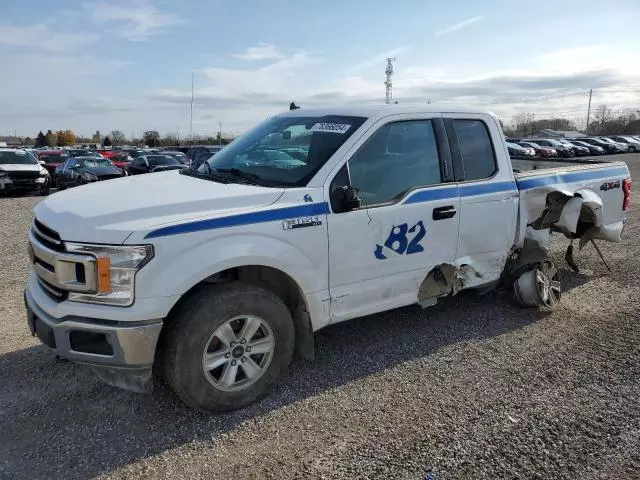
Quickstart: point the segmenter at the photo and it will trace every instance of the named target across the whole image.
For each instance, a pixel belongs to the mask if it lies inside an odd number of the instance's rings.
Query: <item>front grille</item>
[[[59,234],[50,228],[46,226],[36,219],[35,218],[32,227],[32,231],[36,238],[46,246],[53,250],[60,251],[64,251],[63,244]]]
[[[57,302],[61,302],[67,299],[68,295],[68,292],[64,290],[58,288],[45,281],[38,277],[38,281],[44,292],[53,300]]]
[[[13,172],[8,172],[9,176],[12,180],[33,180],[39,177],[39,175],[40,175],[38,171],[11,171]]]

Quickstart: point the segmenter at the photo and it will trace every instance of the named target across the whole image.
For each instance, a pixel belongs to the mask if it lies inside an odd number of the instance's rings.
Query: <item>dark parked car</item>
[[[66,151],[67,155],[71,158],[83,156],[81,157],[93,157],[102,158],[104,157],[100,154],[94,151],[86,149],[67,149]]]
[[[137,158],[137,157],[155,154],[159,153],[159,149],[134,149],[132,150],[127,150],[126,153],[133,158]]]
[[[539,145],[543,147],[547,147],[555,149],[560,157],[566,158],[575,156],[575,152],[572,148],[565,146],[556,139],[532,139],[532,141]]]
[[[579,140],[588,144],[598,146],[604,149],[606,153],[613,154],[618,153],[622,153],[626,150],[621,149],[621,147],[614,143],[609,143],[602,140],[598,138],[590,137],[580,138]]]
[[[183,164],[188,164],[188,161],[187,156],[183,153],[179,151],[168,151],[164,150],[160,153],[171,156],[175,158]]]
[[[161,153],[164,153],[169,151],[172,152],[180,152],[185,154],[186,155],[192,147],[188,146],[168,146],[161,149]]]
[[[56,168],[64,163],[69,157],[65,151],[60,149],[55,150],[39,150],[38,160],[45,163],[41,163],[44,167],[49,173],[52,179],[54,177]]]
[[[189,151],[187,155],[188,163],[192,168],[197,169],[204,161],[208,159],[213,155],[220,151],[224,147],[217,145],[199,145],[197,146],[193,146]]]
[[[626,144],[629,152],[640,152],[640,141],[630,136],[609,136],[609,138],[616,142]]]
[[[183,164],[172,156],[157,154],[155,155],[140,156],[133,159],[128,166],[128,172],[132,175],[150,173],[188,168]]]
[[[594,145],[590,144],[579,139],[577,140],[571,140],[570,143],[583,147],[587,148],[589,150],[589,154],[592,155],[602,155],[606,153],[606,151],[603,147],[596,145]]]
[[[621,153],[630,151],[627,144],[621,142],[617,142],[607,137],[598,137],[598,139],[609,144],[611,144],[615,145],[619,148]]]
[[[591,153],[590,152],[589,148],[585,146],[581,146],[571,142],[565,139],[558,139],[557,141],[562,144],[562,145],[572,149],[573,150],[575,155],[578,156],[587,156]]]
[[[113,165],[111,161],[105,158],[89,157],[75,157],[69,159],[60,167],[56,171],[56,182],[58,189],[62,190],[66,188],[106,180],[122,177],[128,175],[125,171]]]

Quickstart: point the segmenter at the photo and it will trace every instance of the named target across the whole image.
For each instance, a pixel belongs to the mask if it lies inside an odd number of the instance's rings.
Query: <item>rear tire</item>
[[[552,261],[543,261],[543,262],[533,265],[531,269],[523,272],[513,283],[514,297],[517,303],[523,307],[538,307],[547,310],[553,310],[558,306],[561,296],[561,287],[559,271]]]
[[[241,281],[226,284],[206,285],[198,288],[171,316],[168,321],[164,345],[164,373],[168,384],[181,400],[191,407],[211,411],[227,411],[242,408],[263,398],[285,374],[293,356],[295,337],[294,325],[290,312],[280,298],[270,291]],[[243,335],[249,327],[250,318],[257,325],[255,333]],[[266,353],[255,353],[259,344],[265,345],[267,339]],[[249,353],[249,345],[254,345],[254,353]]]

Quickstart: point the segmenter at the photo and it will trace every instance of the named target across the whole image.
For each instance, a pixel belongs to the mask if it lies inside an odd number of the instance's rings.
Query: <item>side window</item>
[[[76,164],[76,160],[74,159],[69,159],[67,163],[67,168],[71,168],[75,166]]]
[[[465,176],[465,180],[476,180],[489,178],[496,172],[496,162],[495,155],[488,129],[484,122],[480,120],[462,120],[454,119],[453,124],[457,136],[464,165]]]
[[[438,184],[442,182],[438,152],[433,126],[431,120],[420,120],[391,123],[383,126],[370,137],[348,162],[351,181],[351,185],[359,189],[359,195],[364,206],[390,202],[400,197],[406,192],[417,187]]]

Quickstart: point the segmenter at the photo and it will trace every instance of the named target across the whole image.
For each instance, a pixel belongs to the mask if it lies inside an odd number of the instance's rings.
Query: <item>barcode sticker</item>
[[[347,124],[327,123],[316,123],[311,129],[312,132],[317,132],[332,133],[343,134],[347,132],[352,125]]]

